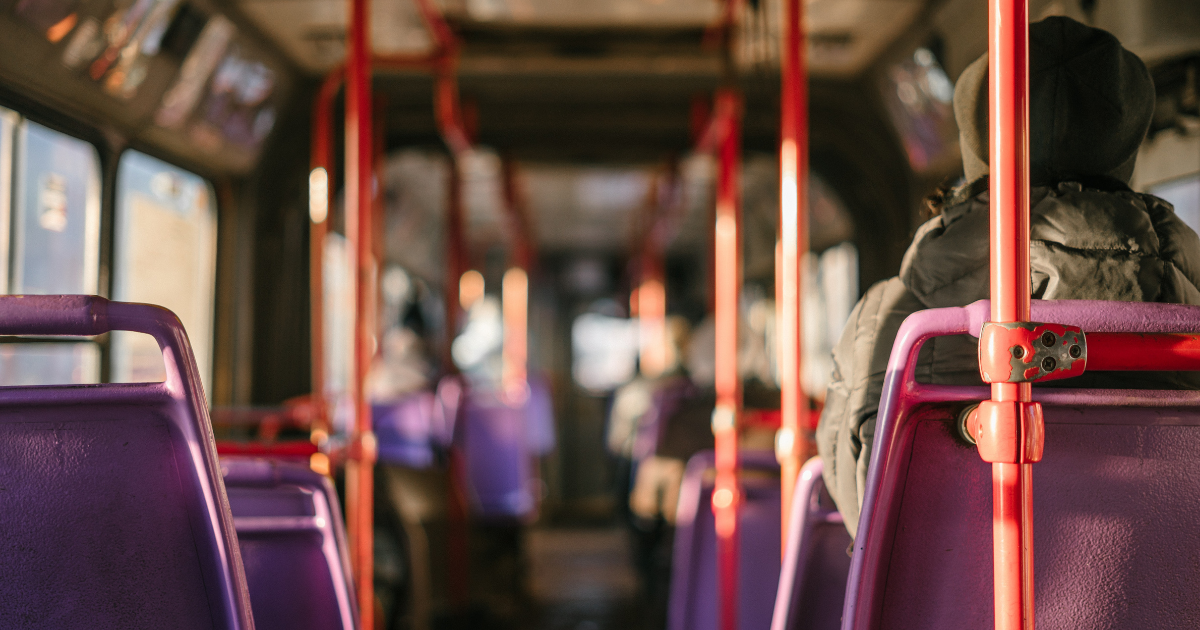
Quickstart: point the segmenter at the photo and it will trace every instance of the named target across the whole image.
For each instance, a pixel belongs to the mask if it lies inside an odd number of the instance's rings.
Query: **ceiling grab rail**
[[[1032,495],[1032,464],[1041,460],[1044,434],[1041,407],[1032,401],[1031,379],[1024,373],[1017,378],[988,378],[989,366],[1011,364],[1012,358],[1008,344],[986,342],[990,334],[1002,339],[1005,332],[1030,327],[1030,199],[1028,74],[1029,62],[1028,25],[1028,0],[989,0],[989,35],[990,251],[991,322],[983,326],[980,344],[981,373],[991,385],[991,400],[982,402],[975,415],[975,434],[982,459],[992,463],[995,626],[996,630],[1034,630],[1034,585]]]
[[[450,153],[447,199],[447,263],[444,297],[446,313],[444,357],[447,370],[452,374],[458,373],[450,350],[461,321],[461,306],[459,298],[459,285],[462,275],[467,271],[462,167],[464,158],[472,149],[472,135],[465,124],[459,97],[456,72],[460,44],[439,10],[431,0],[416,0],[416,5],[436,42],[437,59],[432,68],[436,74],[434,89],[435,120],[438,130]],[[448,449],[448,495],[447,576],[449,596],[452,606],[460,610],[465,609],[470,596],[469,515],[466,462],[456,440]],[[463,407],[460,403],[456,410],[462,420]]]
[[[779,375],[781,392],[781,427],[776,437],[776,455],[781,467],[781,554],[786,554],[792,500],[801,465],[801,438],[813,430],[809,405],[803,386],[803,340],[802,303],[804,288],[802,263],[808,248],[808,111],[806,43],[802,0],[784,0],[782,39],[780,54],[781,75],[781,106],[779,163],[780,167],[780,207],[776,285]],[[809,444],[806,436],[802,443]]]
[[[329,229],[327,221],[332,203],[336,171],[334,164],[333,102],[350,73],[346,68],[352,63],[358,64],[360,82],[356,88],[346,85],[347,148],[351,138],[349,119],[351,115],[350,95],[353,90],[366,112],[370,111],[370,78],[375,70],[390,69],[427,68],[445,75],[445,69],[452,68],[458,49],[458,42],[437,9],[427,0],[417,0],[417,6],[435,40],[435,49],[426,55],[373,55],[370,49],[369,35],[361,28],[367,19],[365,3],[359,8],[359,0],[350,0],[351,32],[349,52],[359,51],[359,57],[349,54],[345,65],[338,65],[326,75],[315,98],[312,121],[310,189],[310,291],[313,397],[318,409],[312,435],[314,443],[324,446],[331,430],[329,422],[329,411],[324,389],[327,378],[327,359],[324,355],[324,251]],[[357,475],[361,480],[364,467],[360,456],[364,453],[374,455],[375,445],[368,418],[359,403],[365,378],[352,379],[351,388],[356,395],[355,408],[361,422],[356,422],[356,432],[347,453],[347,472],[355,466]],[[453,282],[447,285],[448,296],[457,285],[461,255],[462,211],[457,173],[451,175],[450,251],[452,263],[448,271],[453,274]],[[350,200],[356,186],[350,185],[357,178],[351,174],[350,161],[356,158],[347,150],[345,224],[348,249],[356,259],[355,267],[359,268],[357,239],[363,236],[357,213],[349,210],[357,205]],[[465,601],[466,566],[465,546],[452,544],[449,566],[452,598],[457,602]],[[368,504],[356,505],[358,493],[370,490],[358,484],[353,493],[347,488],[347,524],[352,540],[363,540],[361,535],[356,537],[357,515],[364,513],[371,515],[370,493],[366,495]],[[356,561],[355,568],[364,627],[369,627],[373,606],[363,605],[363,598],[369,597],[369,587],[364,587],[363,576],[371,576],[371,570],[363,570]],[[451,541],[465,538],[465,521],[460,528],[452,525],[465,518],[465,501],[460,492],[453,492],[460,500],[451,500],[451,533],[460,532],[461,536],[451,536]],[[369,194],[372,169],[367,162],[359,165],[361,176],[366,178],[368,195],[363,202],[369,215],[372,204]],[[359,129],[362,138],[361,149],[371,155],[370,129]],[[457,322],[456,299],[448,302],[448,323],[452,325]],[[351,365],[359,365],[359,337],[356,333],[355,353]],[[364,242],[365,252],[370,255],[374,240],[368,233]],[[357,558],[362,549],[359,542],[352,542],[352,556]],[[357,431],[363,421],[369,430],[365,434]],[[451,473],[462,465],[456,465],[452,454]],[[367,541],[371,535],[369,518],[367,521]],[[463,149],[463,143],[455,142],[455,149]],[[374,296],[359,292],[358,298]],[[454,519],[454,513],[461,513],[462,518]],[[356,315],[356,332],[360,326]],[[374,281],[376,274],[373,270],[370,275]],[[352,228],[356,239],[350,239]],[[363,377],[365,370],[355,376]],[[437,89],[442,90],[444,85],[440,83]],[[371,359],[367,355],[367,368]]]

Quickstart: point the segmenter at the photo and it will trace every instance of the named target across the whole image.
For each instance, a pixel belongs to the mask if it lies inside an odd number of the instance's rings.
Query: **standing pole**
[[[519,188],[517,166],[513,158],[507,156],[502,159],[503,203],[514,241],[514,254],[509,267],[504,274],[502,284],[503,341],[502,350],[502,389],[509,403],[513,405],[524,404],[528,395],[528,351],[529,277],[533,262],[533,235],[521,192]]]
[[[716,385],[717,400],[712,420],[715,443],[716,478],[712,498],[718,541],[718,613],[720,630],[736,630],[738,617],[738,509],[741,499],[738,483],[738,442],[737,429],[742,400],[738,360],[739,306],[741,275],[740,136],[741,98],[734,90],[722,89],[717,95],[715,116],[719,116],[717,149],[718,161],[714,247],[714,293]]]
[[[989,23],[989,72],[991,240],[990,244],[991,320],[997,323],[1025,322],[1030,319],[1029,217],[1030,213],[1028,67],[1028,0],[990,0]],[[997,630],[1034,630],[1032,510],[1032,464],[1019,460],[1015,463],[1005,462],[993,463],[993,497],[995,626]],[[1026,424],[1025,411],[1031,398],[1031,383],[993,383],[991,401],[1000,411],[1001,423],[1014,428],[1013,435],[1019,435]]]
[[[311,431],[313,441],[320,446],[330,434],[329,413],[326,398],[325,322],[324,275],[325,244],[328,232],[328,220],[333,188],[333,155],[332,102],[344,78],[343,69],[339,67],[329,73],[323,81],[313,104],[311,133],[309,192],[310,239],[310,316],[311,388],[315,414]]]
[[[371,129],[372,106],[370,72],[369,0],[349,0],[350,26],[346,73],[345,139],[345,230],[350,251],[354,252],[356,263],[356,298],[353,363],[351,381],[355,415],[346,479],[348,523],[362,629],[374,629],[373,564],[373,466],[376,450],[366,386],[375,341],[374,335],[376,264],[373,254],[373,226],[372,177],[373,137]]]
[[[631,310],[635,307],[639,328],[639,364],[641,373],[648,378],[657,378],[666,372],[669,356],[666,322],[665,254],[667,225],[671,218],[675,180],[675,165],[670,163],[658,174],[652,177],[645,207],[636,233],[635,250],[637,274],[636,303],[631,304]]]
[[[784,0],[783,40],[781,50],[781,74],[780,210],[779,227],[780,256],[777,297],[778,301],[779,363],[782,426],[776,441],[777,458],[781,466],[782,533],[781,552],[785,552],[794,491],[801,464],[798,443],[802,431],[810,430],[809,412],[802,382],[802,306],[803,286],[802,261],[808,248],[808,214],[807,210],[808,146],[807,72],[802,0]]]

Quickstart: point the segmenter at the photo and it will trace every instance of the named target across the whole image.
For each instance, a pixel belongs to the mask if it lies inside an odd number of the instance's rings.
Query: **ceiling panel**
[[[518,72],[637,73],[641,67],[653,73],[672,72],[720,74],[719,54],[700,45],[700,33],[717,19],[720,3],[712,0],[437,0],[449,19],[465,33],[464,66],[497,73]],[[914,20],[925,0],[806,0],[810,69],[817,76],[851,76],[860,72]],[[347,0],[242,0],[241,7],[301,66],[313,72],[325,72],[344,58]],[[412,0],[377,0],[372,3],[372,33],[374,50],[380,54],[416,54],[431,49],[431,40]],[[737,38],[737,56],[744,66],[777,66],[781,0],[759,0],[756,9],[745,8]],[[675,33],[688,35],[686,51]],[[642,39],[630,45],[630,32]]]

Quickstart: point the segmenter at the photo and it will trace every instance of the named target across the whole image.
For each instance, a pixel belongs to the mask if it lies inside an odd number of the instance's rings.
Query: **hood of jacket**
[[[1072,182],[1033,188],[1031,202],[1031,284],[1033,297],[1040,299],[1092,299],[1200,304],[1200,238],[1176,216],[1170,204],[1152,195],[1092,188]],[[899,277],[926,308],[962,306],[989,296],[989,197],[987,191],[948,204],[941,213],[920,227],[903,260]]]
[[[1155,104],[1154,84],[1145,65],[1136,55],[1125,49],[1113,35],[1065,17],[1050,17],[1029,26],[1030,67],[1029,71],[1031,178],[1034,183],[1051,183],[1086,176],[1104,176],[1128,183],[1132,175],[1138,149],[1150,126]],[[974,181],[988,173],[988,57],[986,53],[966,68],[957,81],[954,97],[955,118],[958,123],[966,181]]]

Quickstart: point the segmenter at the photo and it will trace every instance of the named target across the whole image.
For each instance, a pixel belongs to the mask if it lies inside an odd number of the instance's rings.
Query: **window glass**
[[[1149,192],[1169,202],[1174,206],[1176,214],[1190,227],[1200,233],[1200,172],[1193,175],[1154,186],[1150,188]]]
[[[354,409],[349,386],[350,370],[353,358],[353,338],[355,298],[353,252],[349,250],[345,237],[331,231],[326,238],[323,262],[323,302],[324,320],[323,335],[325,359],[325,396],[333,403],[333,427],[340,432],[348,432],[352,426]]]
[[[638,320],[611,316],[595,313],[585,313],[575,319],[572,326],[573,375],[576,382],[584,388],[594,392],[609,391],[632,379],[636,372],[639,349]]]
[[[90,384],[99,382],[100,353],[98,345],[91,342],[65,343],[12,343],[0,344],[0,386],[16,386],[78,384]]]
[[[885,104],[903,142],[910,164],[915,171],[925,171],[949,155],[957,137],[952,108],[953,86],[932,52],[925,48],[918,48],[913,55],[892,66],[888,71]]]
[[[7,293],[9,276],[8,270],[10,233],[9,234],[10,216],[11,187],[13,144],[17,119],[15,113],[0,107],[0,294]]]
[[[11,292],[27,294],[93,294],[97,291],[98,258],[100,166],[97,152],[89,143],[26,121],[18,132],[17,185],[13,244],[14,248]]]
[[[216,233],[216,209],[212,187],[201,177],[138,152],[128,151],[122,155],[118,170],[115,221],[113,296],[115,300],[156,304],[169,309],[177,315],[186,329],[206,391],[210,382],[213,327]],[[150,336],[117,332],[112,339],[112,380],[116,382],[160,381],[165,378],[163,359],[156,342]]]

